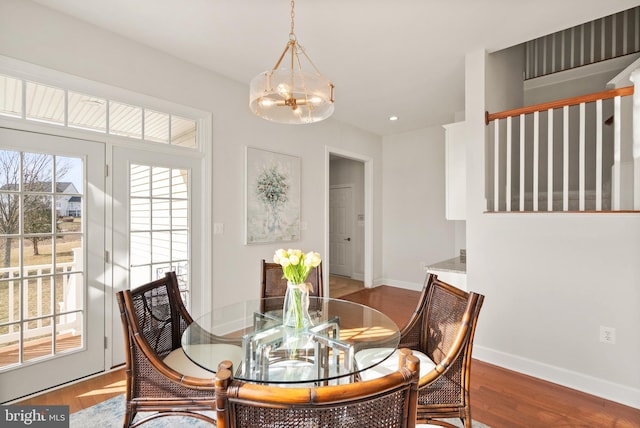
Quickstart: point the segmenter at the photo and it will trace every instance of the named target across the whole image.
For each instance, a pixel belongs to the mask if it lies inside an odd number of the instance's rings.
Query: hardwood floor
[[[329,288],[329,297],[334,298],[341,298],[341,297],[354,292],[359,291],[364,289],[364,285],[363,281],[354,280],[350,278],[334,275],[330,275]]]
[[[546,428],[550,427],[599,428],[640,428],[640,410],[629,407],[482,362],[475,359],[472,364],[471,390],[473,419],[484,423],[493,428]],[[69,404],[71,413],[92,405],[124,392],[124,370],[120,369],[25,400],[20,404]],[[381,286],[371,289],[365,289],[354,294],[346,295],[346,299],[369,305],[384,312],[401,327],[407,321],[417,302],[418,292],[386,286]],[[482,323],[482,313],[478,322]]]

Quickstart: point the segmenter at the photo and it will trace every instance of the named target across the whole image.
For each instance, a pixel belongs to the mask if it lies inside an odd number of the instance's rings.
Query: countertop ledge
[[[426,270],[429,271],[434,270],[445,271],[449,272],[462,273],[466,274],[466,257],[463,262],[460,256],[432,264],[427,266]]]

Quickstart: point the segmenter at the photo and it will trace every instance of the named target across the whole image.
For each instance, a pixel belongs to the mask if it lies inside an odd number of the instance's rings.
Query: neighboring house
[[[319,250],[325,249],[325,161],[328,145],[333,151],[366,159],[373,191],[366,197],[374,223],[370,253],[374,285],[387,284],[418,289],[425,274],[419,265],[452,257],[458,247],[467,248],[467,287],[487,296],[479,320],[473,357],[609,399],[640,408],[640,336],[637,331],[640,324],[640,218],[637,213],[603,214],[486,214],[485,110],[493,112],[523,105],[524,93],[521,67],[505,52],[488,53],[482,46],[466,55],[465,103],[467,178],[465,222],[445,220],[444,133],[441,125],[384,138],[333,120],[308,127],[279,127],[260,122],[246,111],[247,87],[144,45],[30,2],[10,1],[16,15],[0,14],[0,55],[53,70],[210,111],[214,119],[211,158],[213,181],[209,189],[212,221],[225,225],[212,239],[212,252],[203,259],[211,265],[211,298],[213,306],[257,296],[259,280],[258,260],[269,256],[277,245],[249,246],[242,244],[244,145],[251,145],[301,156],[303,180],[301,210],[306,227],[301,240],[290,245]],[[599,342],[600,326],[616,328],[616,345]],[[117,332],[119,319],[110,324]],[[28,66],[20,73],[31,76]]]
[[[55,191],[56,195],[56,217],[65,217],[69,216],[76,217],[81,217],[82,204],[81,197],[77,196],[78,191],[74,184],[70,182],[57,182]],[[41,182],[34,185],[41,188],[46,191],[51,188],[51,182]],[[0,189],[1,190],[16,190],[20,187],[16,184],[5,184]]]
[[[81,217],[81,199],[79,195],[77,197],[78,191],[72,182],[58,182],[56,185],[56,215],[59,217],[65,217],[69,216],[76,217]],[[65,195],[69,193],[69,196]]]
[[[82,205],[81,198],[80,196],[73,196],[67,200],[67,210],[65,215],[67,216],[76,217],[81,217],[81,209]]]

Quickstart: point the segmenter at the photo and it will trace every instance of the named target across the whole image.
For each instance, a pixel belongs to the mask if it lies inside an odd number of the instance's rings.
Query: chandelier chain
[[[290,13],[291,19],[291,30],[290,34],[293,35],[295,34],[294,29],[294,20],[295,14],[294,10],[295,0],[291,0],[291,15]]]

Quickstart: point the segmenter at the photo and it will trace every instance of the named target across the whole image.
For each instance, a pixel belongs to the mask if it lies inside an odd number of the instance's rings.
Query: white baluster
[[[506,152],[506,193],[505,197],[506,201],[506,210],[504,211],[511,212],[511,159],[512,127],[512,118],[511,116],[507,118],[507,129]]]
[[[519,181],[519,210],[524,212],[525,208],[525,174],[526,170],[525,165],[525,115],[521,113],[520,118],[520,131],[519,135],[520,141],[519,149],[520,153],[519,160],[519,170],[520,174]]]
[[[535,111],[533,116],[534,120],[533,131],[534,129],[533,146],[534,151],[533,156],[533,211],[538,211],[538,197],[539,189],[538,191],[539,163],[539,112]]]
[[[499,163],[499,137],[500,119],[494,121],[494,211],[499,211],[499,194],[500,186],[499,175],[500,170]]]
[[[603,141],[602,112],[602,100],[597,100],[596,103],[596,171],[596,210],[598,211],[602,210],[602,145]]]
[[[568,211],[569,180],[569,107],[564,105],[563,110],[563,211]]]
[[[622,182],[621,171],[621,100],[619,95],[614,98],[614,141],[614,162],[612,170],[612,210],[620,210],[621,196],[621,186]]]
[[[553,139],[554,131],[554,109],[549,109],[547,114],[548,116],[547,159],[547,211],[553,211],[553,161],[554,143]]]
[[[632,139],[633,175],[634,200],[633,204],[634,210],[640,210],[640,68],[631,73],[631,81],[634,82],[633,109]]]
[[[579,120],[579,210],[584,212],[585,208],[585,142],[586,138],[585,131],[586,124],[585,115],[585,110],[586,108],[585,103],[580,103],[579,108],[580,115]]]

